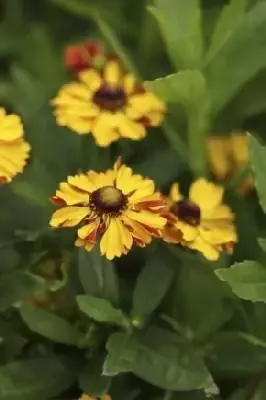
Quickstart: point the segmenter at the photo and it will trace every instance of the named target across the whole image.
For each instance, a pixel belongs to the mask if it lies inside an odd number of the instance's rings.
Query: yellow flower
[[[61,183],[52,200],[57,204],[64,205],[52,215],[50,223],[52,227],[72,227],[78,225],[78,238],[75,244],[84,248],[89,251],[95,246],[98,236],[100,239],[100,248],[101,254],[106,256],[110,260],[123,254],[127,254],[134,244],[142,247],[151,242],[152,237],[159,237],[167,220],[159,214],[165,205],[160,193],[156,192],[154,182],[141,176],[133,173],[131,169],[118,160],[115,164],[114,168],[101,173],[90,171],[86,173],[68,177],[67,182]]]
[[[78,399],[81,400],[97,400],[97,399],[96,397],[88,395],[89,394],[82,394],[82,396]],[[110,396],[107,394],[104,395],[99,398],[98,399],[101,400],[112,400]]]
[[[208,141],[208,155],[210,168],[217,180],[223,180],[231,177],[242,168],[246,166],[249,160],[247,140],[247,136],[246,133],[234,133],[229,136],[218,136],[210,137]],[[253,181],[251,175],[247,175],[241,183],[239,189],[239,194],[246,194],[253,186]]]
[[[15,175],[21,173],[26,163],[26,161],[29,156],[30,147],[28,143],[24,141],[24,135],[23,128],[21,120],[19,116],[13,114],[7,115],[5,109],[0,107],[0,182],[3,183],[10,182]]]
[[[126,138],[134,140],[140,140],[146,136],[146,126],[158,126],[162,122],[165,111],[165,105],[151,93],[145,91],[143,87],[137,83],[135,79],[131,73],[125,73],[117,61],[107,61],[101,73],[94,69],[85,69],[79,73],[79,81],[69,83],[63,86],[56,97],[52,102],[55,107],[55,115],[58,124],[69,128],[80,135],[87,134],[91,132],[97,144],[102,147],[107,147],[113,142],[121,138]]]
[[[233,250],[233,245],[237,240],[236,230],[233,222],[234,216],[231,210],[227,205],[223,204],[223,197],[224,191],[222,187],[209,182],[205,178],[200,178],[191,185],[188,198],[183,197],[180,193],[178,183],[173,184],[169,195],[170,215],[164,236],[165,241],[173,243],[179,243],[191,249],[199,251],[209,260],[217,260],[221,251],[230,252]]]

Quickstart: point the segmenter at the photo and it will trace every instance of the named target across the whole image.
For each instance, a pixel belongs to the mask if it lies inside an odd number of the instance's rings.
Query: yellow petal
[[[126,210],[124,214],[129,218],[142,224],[153,229],[163,229],[166,223],[166,219],[157,214],[151,212],[146,210],[142,210],[138,212],[131,210]]]
[[[89,199],[89,197],[88,193],[84,193],[78,190],[71,186],[67,183],[63,182],[64,183],[60,183],[59,188],[60,189],[56,191],[56,197],[63,200],[66,204],[71,206],[74,205],[84,203],[84,204],[88,203]],[[69,178],[75,178],[73,177],[69,177],[68,180],[72,180]]]
[[[99,89],[102,84],[102,79],[100,75],[96,70],[92,69],[88,69],[83,71],[79,73],[79,79],[84,83],[85,83],[90,90],[90,91],[95,92]]]
[[[13,177],[22,172],[27,160],[29,156],[30,148],[29,144],[20,139],[17,140],[10,143],[6,142],[0,143],[0,180],[3,180],[7,182],[11,181]]]
[[[54,212],[50,221],[50,225],[53,227],[72,227],[78,224],[88,215],[89,211],[89,209],[85,207],[79,207],[72,206],[68,207],[65,207],[58,210]]]
[[[221,180],[226,178],[231,171],[232,163],[230,159],[230,149],[231,145],[229,137],[222,136],[224,137],[213,137],[209,139],[208,144],[208,157],[211,169],[214,174],[217,178]]]
[[[179,202],[178,201],[182,200],[183,197],[181,193],[179,188],[179,184],[177,183],[173,183],[170,189],[169,195],[170,199],[173,203]]]
[[[190,200],[199,206],[201,210],[209,209],[217,207],[222,201],[224,191],[223,187],[214,184],[208,181],[204,178],[200,178],[192,184],[190,188],[189,195]]]
[[[140,242],[146,245],[150,243],[152,239],[152,236],[150,232],[146,229],[144,225],[142,225],[136,221],[135,221],[130,218],[124,213],[123,213],[121,217],[122,220],[124,224],[130,228],[131,235],[139,242]]]
[[[120,82],[121,78],[121,70],[119,65],[117,61],[110,61],[108,62],[107,63],[104,72],[104,80],[107,84],[109,86],[112,88],[117,86]]]
[[[117,120],[116,125],[118,130],[121,137],[127,138],[133,140],[140,140],[144,138],[146,134],[146,130],[142,123],[135,122],[133,121],[125,115],[121,113],[120,113],[118,114],[117,115]]]
[[[152,93],[147,92],[135,94],[129,96],[128,100],[127,115],[135,119],[137,119],[143,117],[151,112],[156,111],[164,112],[166,107],[165,106],[163,102],[162,102],[155,96]]]
[[[201,212],[201,219],[205,221],[206,220],[213,220],[230,221],[234,219],[234,215],[232,211],[229,206],[222,204],[221,204],[215,208],[207,209],[203,209]]]
[[[78,237],[83,240],[85,240],[89,242],[95,242],[96,238],[97,231],[100,223],[100,219],[98,218],[93,219],[95,220],[90,221],[85,225],[78,229]]]
[[[124,252],[125,248],[130,249],[133,243],[133,240],[131,235],[127,228],[123,224],[120,219],[116,218],[111,218],[109,225],[100,242],[100,248],[101,254],[106,256],[107,259],[111,260],[115,257],[120,257]]]
[[[9,142],[11,142],[18,139],[21,139],[23,135],[23,128],[20,117],[16,115],[10,114],[12,115],[6,115],[1,118],[0,123],[0,141]]]
[[[91,242],[86,242],[88,241],[77,238],[75,242],[75,244],[77,247],[81,247],[85,248],[85,250],[89,252],[95,247],[95,243]]]
[[[126,94],[130,94],[134,91],[135,87],[136,81],[134,77],[131,73],[127,73],[124,77],[124,90]]]
[[[101,112],[100,116],[97,119],[94,124],[92,128],[92,133],[95,139],[97,144],[102,147],[107,147],[113,142],[119,139],[119,134],[116,128],[117,128],[116,123],[116,119],[113,114],[112,114],[108,112]]]
[[[144,197],[153,193],[155,188],[154,182],[148,179],[144,179],[141,175],[133,174],[132,169],[124,165],[122,165],[117,172],[116,179],[116,186],[126,195],[130,194],[130,201],[135,202]]]
[[[234,242],[234,244],[237,240],[237,235],[234,229],[233,230],[231,226],[228,226],[228,228],[219,229],[218,227],[210,230],[207,230],[201,227],[200,229],[199,229],[201,237],[205,240],[204,241],[209,243],[213,245],[221,245],[225,243]]]
[[[213,246],[208,243],[200,236],[198,236],[195,241],[191,242],[185,245],[191,249],[196,250],[202,253],[205,257],[206,258],[211,261],[216,261],[219,257],[219,253],[218,249],[214,246]]]
[[[177,229],[181,231],[183,235],[183,240],[189,242],[194,241],[195,239],[198,235],[198,231],[197,227],[192,226],[182,221],[178,220],[175,224],[176,229]]]
[[[75,187],[81,190],[81,191],[85,191],[89,193],[97,189],[97,184],[96,186],[93,179],[90,179],[91,177],[92,176],[96,178],[97,180],[98,174],[93,171],[88,172],[90,173],[85,174],[81,174],[73,176],[69,176],[68,178],[68,182],[70,185]]]
[[[239,166],[243,165],[247,163],[249,159],[248,149],[247,136],[244,132],[243,134],[233,134],[231,140],[234,160],[238,166]]]

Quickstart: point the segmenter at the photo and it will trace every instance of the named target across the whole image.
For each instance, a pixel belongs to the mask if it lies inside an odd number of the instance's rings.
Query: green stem
[[[207,126],[207,122],[206,117],[198,114],[193,114],[192,109],[188,118],[188,131],[189,153],[189,164],[195,177],[206,176],[207,171],[206,142],[206,135],[208,131]]]
[[[182,161],[183,162],[187,164],[188,162],[188,155],[189,155],[187,146],[186,145],[179,135],[174,129],[169,122],[166,121],[163,125],[162,128],[164,134],[169,143],[179,156]]]

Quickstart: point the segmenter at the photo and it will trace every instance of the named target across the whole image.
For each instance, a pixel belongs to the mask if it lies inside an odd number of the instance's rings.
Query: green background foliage
[[[84,392],[99,396],[109,391],[114,400],[266,400],[266,218],[266,150],[264,146],[266,130],[266,2],[262,0],[188,0],[90,0],[1,0],[0,32],[0,99],[2,105],[23,118],[26,137],[32,147],[32,155],[24,173],[7,186],[0,186],[0,400],[75,400]],[[59,231],[49,229],[48,222],[53,208],[48,200],[60,182],[68,175],[87,169],[102,170],[111,166],[118,155],[136,171],[154,179],[161,191],[167,191],[173,181],[178,180],[187,188],[195,176],[210,175],[206,159],[206,139],[211,132],[225,134],[234,130],[249,130],[250,170],[254,177],[256,190],[243,199],[237,196],[236,186],[242,176],[235,176],[225,183],[227,198],[236,214],[239,242],[232,257],[223,255],[215,264],[176,246],[153,242],[146,250],[135,249],[127,256],[112,262],[101,257],[97,248],[91,253],[73,247],[73,230]],[[56,125],[49,102],[63,83],[71,78],[64,66],[63,52],[66,46],[89,38],[102,40],[107,50],[118,54],[123,64],[168,104],[167,118],[161,128],[151,129],[144,141],[131,143],[123,139],[108,149],[98,149],[90,137],[81,137]]]

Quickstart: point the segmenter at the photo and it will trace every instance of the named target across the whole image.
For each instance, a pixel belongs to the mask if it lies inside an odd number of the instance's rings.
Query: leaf
[[[16,327],[11,324],[3,319],[0,319],[0,337],[2,338],[2,342],[0,344],[0,360],[1,364],[5,364],[13,360],[17,356],[18,356],[22,349],[27,343],[27,339],[23,337],[19,332],[18,334]]]
[[[45,288],[45,284],[43,279],[29,273],[21,271],[17,271],[15,272],[7,273],[0,276],[0,310],[4,311],[10,307],[16,305],[20,305],[24,301],[30,296],[32,292],[41,290]]]
[[[97,360],[93,359],[94,360],[89,360],[79,377],[79,386],[83,393],[89,393],[94,396],[101,396],[108,392],[111,382],[111,378],[103,375],[103,363],[101,359]]]
[[[209,364],[212,370],[221,377],[225,378],[228,377],[231,379],[236,378],[244,378],[253,374],[257,374],[265,370],[266,362],[266,343],[249,334],[238,332],[223,332],[213,338],[209,344],[206,356]]]
[[[173,288],[172,308],[173,312],[172,314],[182,328],[186,337],[196,340],[202,340],[212,334],[219,329],[232,314],[232,308],[228,302],[224,295],[223,285],[206,265],[200,262],[194,263],[183,262],[176,275],[175,284]]]
[[[79,369],[76,363],[66,358],[61,358],[52,355],[50,356],[44,356],[16,362],[10,363],[0,367],[0,396],[1,400],[46,400],[63,392],[72,385],[76,378]]]
[[[226,44],[216,55],[206,69],[207,78],[209,85],[213,108],[214,112],[218,112],[222,108],[234,97],[244,84],[254,77],[259,71],[265,68],[265,60],[264,56],[266,49],[266,4],[263,2],[259,2],[252,7],[250,11],[246,13]],[[247,58],[247,49],[249,49],[249,55]]]
[[[229,268],[223,269],[217,269],[215,272],[218,277],[229,285],[234,293],[239,297],[245,300],[258,301],[266,302],[266,269],[255,261],[244,261],[242,262],[236,263]]]
[[[196,68],[200,66],[203,47],[202,41],[201,20],[201,12],[200,5],[198,0],[192,0],[185,2],[182,0],[155,0],[155,6],[149,8],[150,12],[153,14],[157,21],[170,58],[177,69],[185,69]]]
[[[67,321],[53,313],[47,311],[43,309],[32,307],[26,306],[20,307],[20,313],[23,320],[29,328],[31,330],[55,342],[73,345],[75,345],[77,342],[78,333]]]
[[[128,336],[121,333],[115,333],[109,339],[107,345],[108,352],[107,363],[110,373],[110,364],[112,367],[111,371],[119,372],[131,371],[140,378],[156,386],[169,390],[191,390],[198,389],[210,386],[212,380],[202,360],[195,350],[186,342],[173,333],[155,327],[151,327],[137,337]]]
[[[145,267],[141,271],[138,277],[136,285],[133,296],[133,308],[132,313],[137,316],[148,315],[152,313],[160,304],[168,289],[171,283],[173,276],[173,270],[169,268],[161,257],[155,260],[153,259],[148,259]]]
[[[123,326],[125,321],[125,317],[122,311],[113,307],[111,303],[107,300],[87,295],[77,295],[77,302],[80,309],[82,311],[87,315],[93,319],[99,322],[115,323]]]
[[[266,238],[258,238],[258,241],[259,245],[264,252],[266,252]]]
[[[225,6],[222,10],[216,25],[206,57],[205,63],[207,64],[211,62],[211,61],[227,43],[242,20],[245,13],[246,4],[246,0],[231,0],[230,4]]]
[[[100,255],[98,248],[89,253],[81,248],[78,252],[78,264],[80,281],[84,289],[87,294],[95,297],[104,298],[111,301],[113,304],[117,304],[119,295],[118,282],[115,269],[113,262],[109,261]]]
[[[259,143],[253,136],[249,135],[248,137],[249,153],[251,166],[254,176],[254,180],[256,188],[259,198],[262,209],[266,214],[266,182],[265,178],[266,170],[266,148]]]

